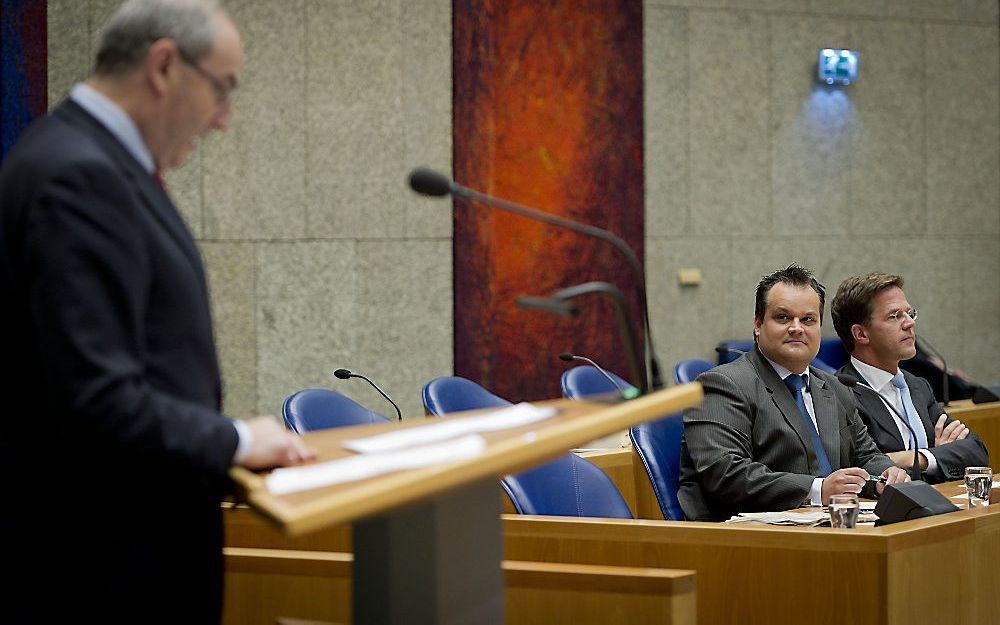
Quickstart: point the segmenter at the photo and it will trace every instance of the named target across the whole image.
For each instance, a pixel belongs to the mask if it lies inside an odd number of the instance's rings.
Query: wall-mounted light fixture
[[[855,50],[825,48],[819,50],[817,65],[818,70],[817,75],[820,82],[829,85],[837,84],[847,86],[858,79],[859,55]]]

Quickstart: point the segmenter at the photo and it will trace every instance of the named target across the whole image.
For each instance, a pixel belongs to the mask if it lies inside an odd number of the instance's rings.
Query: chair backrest
[[[590,396],[617,392],[618,388],[610,381],[595,367],[588,365],[582,365],[573,367],[563,372],[561,379],[561,384],[563,396],[570,399],[579,399]],[[631,384],[613,372],[608,371],[609,375],[625,390],[633,388]]]
[[[630,509],[617,488],[607,475],[590,462],[573,454],[568,454],[556,460],[516,475],[505,476],[500,482],[511,499],[518,513],[541,515],[615,518],[633,518]]]
[[[683,413],[676,413],[661,419],[636,425],[630,429],[629,435],[648,475],[664,518],[668,520],[686,520],[677,497],[679,482],[681,443],[683,438]]]
[[[304,389],[291,394],[283,403],[282,412],[285,425],[294,432],[302,433],[331,428],[363,424],[384,423],[390,421],[388,417],[370,410],[338,392],[325,389]]]
[[[590,516],[616,518],[632,518],[627,504],[612,481],[593,464],[573,454],[569,454],[556,460],[518,474],[505,476],[500,482],[519,513],[564,516]],[[510,402],[490,392],[476,383],[461,377],[453,376],[434,379],[425,385],[422,393],[425,409],[430,414],[438,416],[465,410],[507,407]]]
[[[492,393],[473,381],[457,376],[438,377],[425,384],[422,390],[423,405],[428,414],[441,417],[446,414],[469,410],[511,406],[510,402]]]
[[[839,338],[830,338],[821,340],[821,346],[817,356],[809,365],[828,373],[835,374],[839,367],[846,363],[847,359],[842,343]],[[718,343],[718,347],[745,352],[753,349],[754,345],[752,341],[726,341]],[[718,359],[718,364],[724,364],[737,359],[740,355],[732,352],[719,352]]]
[[[674,368],[674,379],[677,384],[685,384],[694,381],[700,374],[713,368],[713,364],[704,360],[693,358],[680,361]]]

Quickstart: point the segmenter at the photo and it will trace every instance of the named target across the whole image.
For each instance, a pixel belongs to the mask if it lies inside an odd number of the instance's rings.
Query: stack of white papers
[[[369,437],[344,441],[344,448],[355,451],[358,455],[311,465],[275,469],[265,480],[268,492],[281,495],[374,477],[386,473],[460,461],[478,456],[485,450],[486,442],[479,433],[519,427],[556,415],[556,408],[541,408],[528,403],[522,403],[475,417],[450,421],[443,421],[419,427],[407,428]]]
[[[729,519],[726,523],[752,523],[789,526],[813,526],[829,521],[829,514],[822,510],[805,512],[775,512],[741,513]]]

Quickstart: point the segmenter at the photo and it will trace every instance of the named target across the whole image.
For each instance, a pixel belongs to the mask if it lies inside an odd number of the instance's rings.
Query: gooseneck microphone
[[[911,480],[915,482],[921,480],[921,475],[919,459],[919,452],[916,446],[917,437],[912,427],[904,416],[884,397],[879,393],[856,377],[847,373],[840,373],[836,376],[841,383],[851,388],[859,388],[863,389],[879,398],[886,407],[904,424],[911,435],[914,446],[914,453],[913,464],[908,472]]]
[[[345,368],[341,368],[334,371],[334,376],[339,379],[346,380],[352,378],[360,378],[364,380],[369,384],[391,404],[395,410],[398,420],[402,420],[401,412],[397,404],[377,385],[369,378],[361,374],[355,373]]]
[[[643,374],[646,385],[656,390],[664,387],[651,333],[646,292],[645,278],[641,263],[635,253],[624,240],[607,230],[535,209],[509,201],[490,196],[460,185],[444,175],[428,168],[421,167],[413,170],[409,177],[409,185],[415,192],[432,197],[442,197],[450,194],[479,202],[492,207],[545,223],[599,239],[611,245],[627,260],[636,280],[648,358],[648,378]]]
[[[610,373],[591,359],[586,357],[577,355],[567,352],[559,353],[559,358],[564,361],[569,362],[577,361],[586,362],[600,372],[622,395],[626,390],[610,375]]]

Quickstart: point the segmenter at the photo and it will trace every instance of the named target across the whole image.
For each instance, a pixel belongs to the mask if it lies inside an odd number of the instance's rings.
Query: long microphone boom
[[[361,374],[355,373],[345,368],[341,368],[334,371],[334,376],[340,379],[346,380],[352,378],[360,378],[364,380],[369,384],[391,404],[395,410],[398,420],[401,421],[402,417],[401,412],[397,404],[377,385],[369,378]]]
[[[506,200],[495,198],[458,184],[446,176],[428,168],[421,167],[413,170],[409,177],[409,185],[417,193],[434,197],[441,197],[449,194],[473,200],[523,217],[566,229],[602,240],[611,245],[624,256],[634,274],[637,284],[640,308],[642,313],[646,348],[648,353],[648,386],[655,390],[663,387],[663,383],[658,360],[656,355],[650,326],[644,273],[640,262],[636,254],[624,240],[607,230],[535,209]]]
[[[914,454],[913,463],[910,469],[909,473],[911,480],[915,482],[921,480],[921,476],[919,460],[919,452],[916,445],[917,437],[912,427],[909,423],[889,401],[879,393],[856,377],[847,373],[838,373],[837,378],[843,384],[851,388],[859,388],[864,389],[878,397],[887,408],[889,408],[906,427],[911,435],[914,443]]]
[[[926,338],[915,334],[915,342],[919,345],[941,360],[942,364],[942,405],[947,407],[949,404],[949,377],[947,364],[941,352],[934,347]]]

